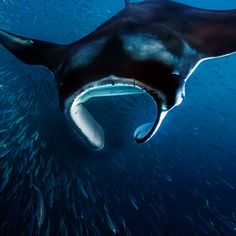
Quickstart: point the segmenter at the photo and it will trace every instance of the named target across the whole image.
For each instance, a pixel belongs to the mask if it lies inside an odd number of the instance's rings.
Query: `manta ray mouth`
[[[97,82],[94,82],[85,86],[66,99],[65,104],[65,113],[70,122],[72,123],[73,129],[77,135],[81,138],[92,148],[98,150],[103,148],[105,143],[105,137],[103,129],[101,126],[83,105],[85,102],[92,98],[100,97],[115,96],[129,95],[142,94],[148,94],[152,97],[155,102],[157,106],[157,116],[155,122],[142,125],[135,130],[134,134],[134,138],[137,143],[143,143],[150,139],[156,132],[159,128],[167,112],[162,111],[160,105],[151,89],[144,85],[132,79],[120,78],[114,76],[110,76],[106,78]]]

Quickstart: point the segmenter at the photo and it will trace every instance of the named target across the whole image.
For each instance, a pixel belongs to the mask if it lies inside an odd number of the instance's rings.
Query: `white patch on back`
[[[146,34],[125,35],[121,37],[124,44],[124,50],[131,58],[135,60],[144,61],[151,60],[160,61],[167,65],[172,66],[177,71],[182,74],[186,74],[191,67],[196,63],[195,61],[196,57],[199,57],[198,53],[190,47],[187,43],[183,42],[183,48],[182,55],[178,56],[174,54],[169,50],[167,48],[163,42],[159,40],[154,36],[146,33]]]
[[[147,60],[154,60],[163,61],[166,63],[171,65],[176,64],[177,60],[178,60],[176,56],[170,53],[161,41],[157,39],[153,36],[148,34],[135,34],[137,35],[133,35],[123,36],[122,39],[124,43],[124,50],[128,53],[130,57],[136,60],[144,61]]]

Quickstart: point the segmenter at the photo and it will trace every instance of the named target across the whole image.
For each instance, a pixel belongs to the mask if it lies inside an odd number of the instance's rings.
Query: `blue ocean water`
[[[0,180],[0,235],[179,235],[236,235],[236,118],[235,104],[236,100],[236,59],[235,55],[208,61],[201,64],[186,84],[186,97],[183,103],[168,114],[159,131],[152,140],[142,145],[136,144],[133,138],[134,129],[145,121],[154,119],[155,106],[147,96],[139,95],[91,99],[86,105],[104,128],[106,141],[105,149],[98,151],[90,150],[82,141],[72,139],[63,115],[59,109],[56,86],[49,71],[38,66],[24,65],[1,46],[0,51]],[[0,27],[20,35],[60,43],[69,43],[89,33],[124,7],[124,1],[100,0],[79,1],[67,0],[49,1],[39,0],[1,0],[0,5]],[[236,8],[236,4],[234,0],[221,1],[185,0],[184,3],[209,9],[229,9]]]

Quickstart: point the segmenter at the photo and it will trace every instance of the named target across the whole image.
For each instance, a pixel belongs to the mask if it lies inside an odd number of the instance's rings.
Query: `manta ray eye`
[[[180,105],[183,101],[185,97],[185,85],[183,85],[177,94],[176,99],[176,105],[174,106],[176,106]]]

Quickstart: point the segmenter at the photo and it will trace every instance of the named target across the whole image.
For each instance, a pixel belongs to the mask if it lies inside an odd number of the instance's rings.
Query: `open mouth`
[[[153,123],[149,123],[142,125],[135,130],[134,134],[134,138],[137,143],[143,143],[150,139],[156,132],[159,128],[163,120],[167,113],[167,111],[162,111],[162,109],[154,95],[150,93],[146,86],[145,87],[136,83],[135,80],[119,78],[113,76],[108,77],[108,78],[87,85],[68,98],[65,103],[65,113],[67,117],[71,122],[75,132],[92,148],[98,150],[103,148],[105,143],[105,137],[104,132],[102,127],[83,105],[87,101],[92,98],[100,97],[132,95],[148,93],[153,98],[157,105],[157,114],[156,119]]]

